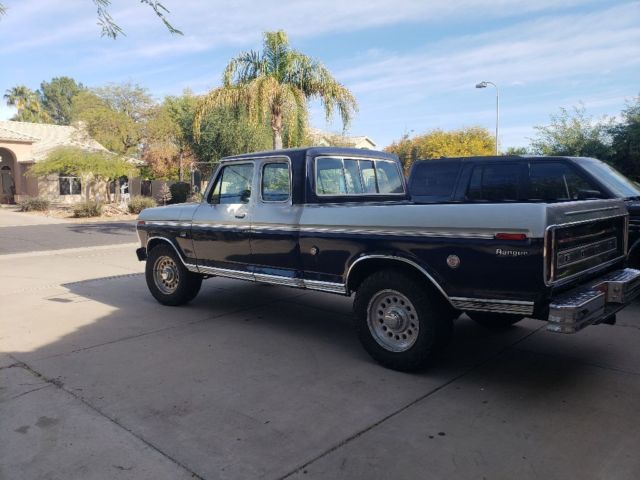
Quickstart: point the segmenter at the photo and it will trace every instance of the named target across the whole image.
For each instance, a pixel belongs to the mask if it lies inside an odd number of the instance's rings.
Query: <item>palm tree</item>
[[[35,95],[35,92],[23,85],[19,85],[7,90],[4,95],[4,98],[8,106],[15,106],[19,111],[24,110],[31,101]]]
[[[350,91],[337,81],[321,63],[291,48],[285,31],[265,32],[262,52],[251,51],[242,53],[230,61],[224,72],[222,86],[211,91],[199,101],[194,120],[194,136],[199,139],[201,122],[206,114],[216,108],[222,107],[231,108],[246,112],[253,123],[262,124],[266,119],[270,120],[273,137],[273,149],[280,149],[283,145],[283,133],[287,133],[287,145],[303,138],[307,123],[308,107],[307,103],[309,99],[319,98],[324,106],[326,118],[331,118],[335,109],[339,111],[345,130],[357,108],[356,100]]]
[[[40,123],[50,123],[51,119],[47,112],[42,107],[38,93],[33,91],[24,85],[19,85],[7,90],[3,96],[8,106],[13,106],[17,108],[17,113],[12,120]]]

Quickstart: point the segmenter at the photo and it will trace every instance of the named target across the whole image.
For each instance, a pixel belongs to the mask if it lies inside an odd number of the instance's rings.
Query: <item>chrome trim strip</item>
[[[191,226],[191,222],[170,221],[148,220],[146,220],[144,225],[164,226],[183,227],[189,227]]]
[[[449,303],[453,306],[450,298],[434,278],[422,267],[414,261],[401,257],[385,255],[379,255],[375,254],[373,255],[367,255],[360,257],[354,261],[348,269],[345,276],[347,289],[347,295],[349,291],[348,287],[349,283],[349,279],[351,272],[355,266],[362,261],[370,259],[384,259],[403,262],[408,264],[419,270],[423,275],[427,277],[432,284],[433,284]]]
[[[481,311],[499,313],[517,314],[529,316],[533,314],[535,302],[492,299],[487,299],[460,297],[451,297],[451,302],[454,307],[460,310]]]
[[[302,288],[304,287],[304,283],[303,279],[282,276],[263,274],[255,273],[254,276],[256,282],[267,283]]]
[[[255,281],[254,274],[251,272],[247,272],[243,271],[206,266],[202,265],[203,266],[199,266],[200,272],[222,277],[238,279],[243,280]]]
[[[345,285],[340,283],[329,282],[310,280],[304,280],[304,286],[308,289],[341,294],[345,295],[348,294],[347,289]]]
[[[605,211],[620,210],[620,207],[616,206],[609,206],[607,207],[603,207],[599,208],[582,210],[565,212],[565,216],[570,216],[588,213],[603,212]]]
[[[495,233],[491,234],[487,233],[470,233],[450,231],[430,231],[398,229],[391,229],[355,228],[346,227],[340,228],[332,227],[310,226],[301,226],[299,229],[300,232],[309,233],[325,233],[367,235],[402,236],[427,237],[460,238],[494,239]]]

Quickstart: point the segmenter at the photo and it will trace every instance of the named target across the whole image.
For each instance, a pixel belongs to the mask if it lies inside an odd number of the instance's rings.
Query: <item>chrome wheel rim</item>
[[[419,326],[418,315],[411,301],[404,295],[394,290],[381,290],[371,300],[368,307],[367,323],[370,331],[377,343],[388,351],[401,352],[408,350],[415,344],[419,333]]]
[[[170,256],[161,256],[156,261],[154,265],[154,282],[157,288],[164,294],[171,294],[175,292],[178,286],[180,277],[178,267],[175,261]]]

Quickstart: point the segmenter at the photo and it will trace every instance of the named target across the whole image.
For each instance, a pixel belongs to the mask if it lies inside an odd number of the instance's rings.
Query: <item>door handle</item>
[[[236,213],[235,216],[236,218],[241,219],[246,217],[246,213]]]

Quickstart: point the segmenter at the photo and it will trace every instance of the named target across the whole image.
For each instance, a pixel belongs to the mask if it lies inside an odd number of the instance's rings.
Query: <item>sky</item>
[[[171,22],[185,34],[173,37],[149,9],[136,0],[113,0],[110,13],[127,34],[115,40],[100,36],[93,0],[1,0],[8,12],[0,21],[0,93],[20,83],[36,90],[41,82],[64,74],[92,88],[114,82],[134,82],[146,87],[155,98],[180,94],[186,87],[199,94],[220,85],[222,72],[229,59],[244,51],[261,49],[262,31],[285,30],[293,47],[323,62],[356,97],[360,108],[348,131],[349,135],[368,135],[381,149],[406,133],[414,135],[438,128],[447,130],[480,125],[494,132],[496,119],[496,88],[475,89],[477,82],[490,81],[497,85],[500,99],[500,148],[526,146],[535,134],[534,126],[548,124],[550,115],[582,103],[590,116],[618,115],[628,101],[640,95],[640,1],[591,0],[252,0],[163,0]],[[312,127],[340,132],[339,118],[327,123],[318,101],[310,102]],[[3,103],[0,107],[0,119],[8,119],[14,112]]]

